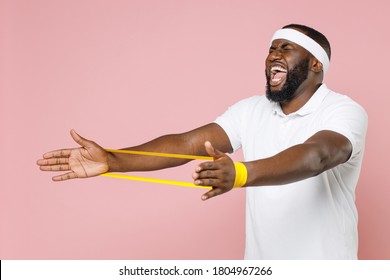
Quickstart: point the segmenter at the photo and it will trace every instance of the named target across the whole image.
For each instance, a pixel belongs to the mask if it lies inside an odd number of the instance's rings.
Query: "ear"
[[[322,71],[323,69],[323,65],[318,59],[314,58],[313,58],[312,62],[311,69],[313,72],[318,73]]]

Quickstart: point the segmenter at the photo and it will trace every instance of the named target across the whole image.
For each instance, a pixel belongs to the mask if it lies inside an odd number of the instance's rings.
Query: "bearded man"
[[[272,38],[268,56],[265,61],[267,82],[266,95],[249,97],[232,106],[212,123],[182,134],[165,135],[141,145],[123,149],[128,150],[213,156],[214,160],[201,163],[192,174],[195,185],[213,187],[201,197],[205,200],[229,191],[234,187],[247,187],[246,210],[246,259],[356,259],[358,242],[357,225],[357,212],[355,204],[355,188],[359,177],[364,150],[367,125],[367,115],[363,108],[347,96],[333,92],[322,82],[329,66],[331,54],[329,42],[323,34],[307,26],[290,24],[277,31]],[[64,174],[52,177],[54,181],[96,176],[108,172],[147,171],[177,166],[186,163],[188,159],[153,157],[108,152],[95,143],[80,136],[73,129],[70,134],[81,147],[73,149],[63,149],[47,153],[37,163],[43,171],[68,171]],[[234,162],[226,153],[231,153],[242,148],[246,160],[241,163]]]

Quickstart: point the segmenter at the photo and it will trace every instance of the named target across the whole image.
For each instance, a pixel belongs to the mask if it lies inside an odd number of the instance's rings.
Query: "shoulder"
[[[368,116],[364,108],[350,97],[346,95],[329,90],[323,100],[319,115],[321,125],[320,126],[321,130],[331,130],[343,135],[352,143],[353,149],[353,155],[358,154],[364,149],[365,138],[368,125]]]
[[[357,102],[347,95],[343,94],[330,90],[329,90],[323,101],[323,107],[322,105],[324,111],[331,116],[337,114],[335,113],[340,113],[345,116],[349,115],[355,118],[359,118],[362,120],[368,120],[368,115],[365,109]]]

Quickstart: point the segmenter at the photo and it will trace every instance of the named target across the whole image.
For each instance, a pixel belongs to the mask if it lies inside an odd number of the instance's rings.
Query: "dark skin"
[[[282,185],[315,176],[348,160],[352,151],[352,146],[348,139],[342,135],[332,131],[323,130],[313,135],[303,143],[289,148],[271,157],[244,163],[248,171],[248,177],[246,186]],[[226,153],[232,152],[232,147],[226,133],[219,125],[212,123],[185,133],[162,136],[139,146],[126,148],[130,150],[155,151],[159,152],[200,155],[208,155],[213,157],[214,161],[203,162],[197,166],[192,176],[196,185],[203,185],[212,186],[211,190],[201,196],[205,200],[230,191],[233,187],[235,176],[235,170],[233,161]],[[106,152],[101,146],[80,136],[72,129],[71,134],[73,138],[81,147],[73,149],[63,149],[47,153],[37,163],[42,171],[65,171],[64,174],[52,177],[54,181],[61,181],[76,178],[86,178],[96,176],[106,172],[149,171],[178,166],[186,163],[190,160],[112,153]],[[266,60],[266,71],[270,71],[271,65],[279,65],[291,70],[300,61],[310,58],[308,78],[297,89],[292,100],[287,102],[281,102],[282,110],[286,115],[297,111],[309,100],[321,84],[323,79],[322,64],[302,47],[287,40],[279,39],[273,42]],[[284,84],[280,84],[270,90],[279,90]]]

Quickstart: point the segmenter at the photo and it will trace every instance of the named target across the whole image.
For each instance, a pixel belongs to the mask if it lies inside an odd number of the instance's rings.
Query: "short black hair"
[[[304,25],[296,24],[290,24],[283,27],[281,28],[284,29],[288,28],[299,29],[303,33],[311,38],[323,47],[327,54],[330,61],[331,55],[331,48],[330,44],[328,40],[323,34],[316,30],[310,27]]]

